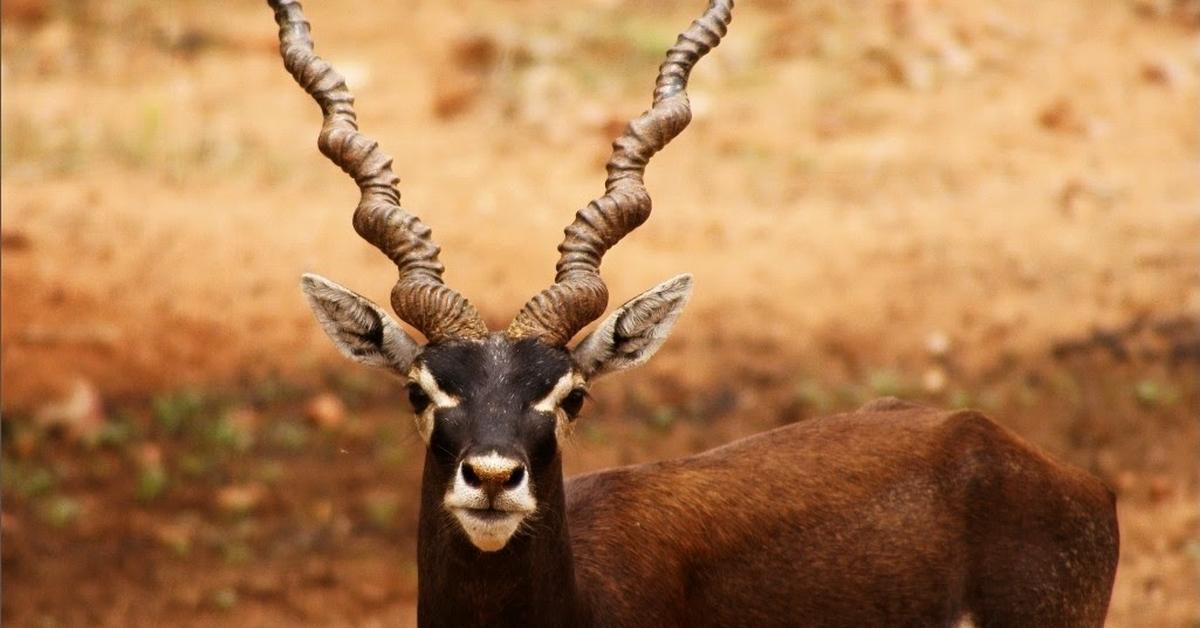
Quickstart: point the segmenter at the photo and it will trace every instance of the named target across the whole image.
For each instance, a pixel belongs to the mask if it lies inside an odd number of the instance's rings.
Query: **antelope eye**
[[[576,388],[566,395],[561,402],[560,406],[571,420],[576,418],[581,409],[584,402],[587,396],[587,391],[581,388]]]
[[[427,409],[431,401],[427,393],[417,383],[409,383],[407,386],[408,397],[414,413],[421,414]]]

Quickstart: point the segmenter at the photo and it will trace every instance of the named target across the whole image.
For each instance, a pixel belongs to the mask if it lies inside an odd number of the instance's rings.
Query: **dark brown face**
[[[419,433],[429,448],[423,487],[423,504],[441,495],[441,505],[480,551],[499,551],[540,506],[547,504],[561,487],[559,447],[565,434],[569,432],[585,400],[587,383],[598,377],[640,365],[650,358],[665,340],[691,294],[691,277],[683,274],[662,283],[620,306],[571,350],[529,337],[515,339],[506,333],[493,333],[478,339],[468,338],[434,341],[423,348],[378,306],[356,293],[317,275],[304,275],[301,285],[320,324],[345,356],[361,364],[383,368],[406,379]]]
[[[474,545],[485,552],[501,549],[542,501],[541,489],[558,481],[559,440],[571,426],[583,404],[586,393],[584,377],[576,370],[568,351],[530,339],[513,340],[496,333],[481,341],[457,341],[427,346],[411,365],[407,387],[420,434],[426,440],[438,490],[444,491],[443,507],[455,518]]]

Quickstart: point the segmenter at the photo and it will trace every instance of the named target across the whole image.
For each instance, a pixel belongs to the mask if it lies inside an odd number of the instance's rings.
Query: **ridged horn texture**
[[[340,74],[328,63],[314,53],[309,24],[304,18],[301,6],[296,0],[268,0],[279,26],[280,48],[285,67],[322,109],[323,124],[318,141],[320,151],[356,181],[362,195],[353,217],[353,225],[358,234],[385,254],[398,267],[399,277],[391,293],[391,302],[398,316],[422,332],[431,342],[483,338],[488,329],[476,309],[461,295],[444,284],[441,276],[445,267],[437,260],[440,249],[431,240],[429,227],[400,207],[399,179],[392,170],[392,158],[383,152],[377,143],[358,131],[353,97]]]
[[[692,119],[686,88],[689,75],[695,63],[721,41],[732,18],[733,0],[711,0],[708,9],[681,34],[660,67],[651,109],[632,120],[613,145],[613,152],[606,166],[605,194],[578,211],[572,224],[565,229],[565,238],[558,248],[555,283],[528,301],[505,331],[511,337],[533,337],[553,346],[563,346],[584,326],[603,315],[608,302],[608,290],[599,273],[599,267],[604,253],[647,219],[651,211],[651,200],[642,179],[648,161],[684,129]]]

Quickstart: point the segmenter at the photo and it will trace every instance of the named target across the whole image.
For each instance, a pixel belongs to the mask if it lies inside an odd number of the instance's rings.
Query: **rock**
[[[29,236],[25,232],[13,229],[0,231],[0,250],[11,253],[28,251],[32,246],[32,242]]]
[[[451,43],[451,57],[456,66],[465,71],[479,73],[489,71],[500,57],[500,47],[497,40],[487,33],[471,33],[460,37]]]
[[[1139,482],[1137,474],[1132,471],[1125,470],[1118,473],[1114,479],[1114,484],[1113,488],[1121,495],[1128,495],[1136,488]]]
[[[1164,501],[1174,495],[1174,487],[1169,477],[1161,474],[1157,474],[1152,477],[1148,483],[1149,487],[1149,496],[1152,501],[1156,503]]]
[[[156,444],[150,443],[145,443],[138,451],[137,459],[138,463],[143,469],[148,468],[162,467],[162,452],[160,447]]]
[[[925,345],[927,350],[932,356],[939,357],[945,356],[949,351],[951,344],[950,337],[943,331],[937,330],[927,334]]]
[[[50,15],[52,0],[5,0],[0,6],[0,17],[6,24],[14,22],[21,22],[29,24],[36,24],[42,22]]]
[[[100,394],[97,388],[89,380],[77,379],[65,396],[42,407],[35,415],[35,422],[46,431],[63,430],[70,438],[87,442],[95,442],[103,429],[106,419]]]
[[[346,409],[340,398],[331,393],[326,392],[314,396],[308,403],[306,407],[306,416],[322,429],[327,430],[336,430],[346,421]]]
[[[946,374],[944,370],[937,367],[926,370],[922,377],[922,385],[925,390],[930,393],[939,393],[944,390],[947,382]]]
[[[1169,88],[1178,87],[1183,83],[1186,73],[1180,65],[1170,59],[1158,59],[1143,63],[1140,72],[1141,78],[1147,82]]]
[[[195,537],[195,531],[193,526],[180,523],[164,523],[156,526],[153,531],[154,538],[164,546],[171,550],[178,556],[185,556],[190,553]]]
[[[219,509],[227,514],[238,515],[249,513],[258,507],[266,496],[266,490],[261,484],[253,483],[254,484],[234,485],[225,487],[219,490],[216,495],[216,503]]]
[[[438,79],[435,85],[432,106],[434,115],[440,119],[449,119],[457,117],[465,113],[472,108],[484,92],[485,83],[481,77],[473,74],[461,72],[455,72],[450,76]]]
[[[1045,129],[1059,132],[1083,134],[1087,129],[1087,124],[1071,102],[1064,98],[1055,101],[1044,107],[1038,115],[1038,122]]]

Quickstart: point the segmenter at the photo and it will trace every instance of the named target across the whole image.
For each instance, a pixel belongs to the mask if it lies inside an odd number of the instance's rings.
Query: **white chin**
[[[505,546],[519,527],[525,515],[519,513],[511,513],[499,518],[490,517],[484,518],[473,514],[470,510],[455,508],[452,513],[472,543],[480,550],[484,552],[497,552]]]

